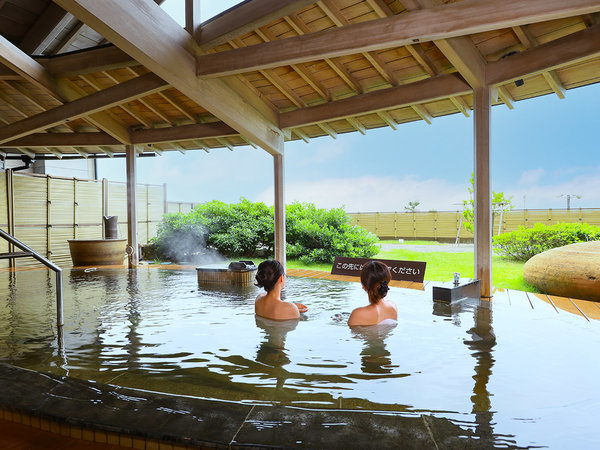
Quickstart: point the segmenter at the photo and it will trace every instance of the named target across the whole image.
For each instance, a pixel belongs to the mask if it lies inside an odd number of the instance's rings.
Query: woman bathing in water
[[[371,261],[365,264],[361,272],[361,281],[363,289],[368,293],[369,305],[357,308],[353,310],[348,320],[348,326],[366,326],[384,323],[395,323],[397,316],[397,309],[394,301],[384,299],[389,289],[388,284],[391,279],[391,274],[389,268],[385,264],[378,261]]]
[[[255,313],[259,316],[264,317],[269,319],[282,320],[296,319],[300,318],[300,312],[305,312],[308,308],[301,304],[285,302],[280,299],[281,291],[285,285],[285,274],[282,265],[276,260],[267,260],[259,264],[256,276],[256,286],[264,288],[266,292],[258,295],[255,304]]]

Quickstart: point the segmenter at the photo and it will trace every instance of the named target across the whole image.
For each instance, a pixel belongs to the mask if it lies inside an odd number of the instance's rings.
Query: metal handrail
[[[56,275],[57,314],[57,324],[60,329],[64,325],[63,310],[63,288],[62,269],[52,262],[45,258],[35,251],[0,228],[0,236],[21,250],[30,254],[30,256],[34,258],[49,268],[55,271]]]

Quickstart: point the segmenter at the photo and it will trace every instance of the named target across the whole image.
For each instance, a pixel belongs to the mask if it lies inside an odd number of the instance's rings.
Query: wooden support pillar
[[[274,193],[275,229],[275,238],[274,249],[275,257],[283,266],[285,271],[286,263],[286,240],[285,231],[286,227],[285,218],[284,177],[285,168],[284,163],[284,157],[282,153],[281,155],[274,155]]]
[[[199,26],[201,22],[200,17],[200,0],[185,0],[185,12],[186,22],[185,29],[193,36]]]
[[[491,238],[492,234],[491,223],[491,208],[490,145],[491,141],[490,134],[491,91],[488,85],[474,89],[474,205],[475,277],[481,280],[481,295],[488,298],[492,296],[492,251]]]
[[[135,267],[138,263],[137,217],[136,204],[136,162],[137,153],[134,145],[126,145],[126,165],[127,187],[127,210],[128,232],[128,263],[130,268]]]

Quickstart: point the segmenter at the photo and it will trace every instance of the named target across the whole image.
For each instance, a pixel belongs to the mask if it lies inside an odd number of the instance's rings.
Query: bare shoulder
[[[283,302],[284,308],[281,308],[285,311],[285,315],[287,316],[289,315],[290,316],[285,318],[298,318],[300,317],[300,313],[298,307],[293,303],[289,302],[285,301],[287,302]]]
[[[348,320],[348,325],[350,326],[363,324],[369,321],[370,311],[368,307],[364,306],[363,307],[359,307],[353,310]]]

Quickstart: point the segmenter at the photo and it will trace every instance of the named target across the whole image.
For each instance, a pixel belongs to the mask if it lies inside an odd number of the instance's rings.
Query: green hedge
[[[589,241],[600,240],[600,227],[594,226],[584,223],[559,223],[554,225],[548,226],[539,223],[530,228],[526,228],[521,226],[513,232],[501,234],[493,238],[493,244],[500,254],[519,261],[525,261],[537,254],[550,249],[574,243]]]
[[[173,260],[193,260],[207,253],[217,251],[225,257],[252,256],[269,256],[273,254],[274,232],[274,211],[263,203],[253,203],[241,198],[240,203],[228,204],[216,200],[196,206],[190,213],[166,214],[157,229],[157,236],[151,242],[155,257]],[[316,208],[313,204],[301,203],[294,203],[286,206],[286,227],[287,255],[291,258],[297,258],[305,262],[321,262],[332,263],[335,256],[362,257],[373,257],[379,251],[378,238],[361,227],[350,224],[351,218],[342,208],[328,209]]]

